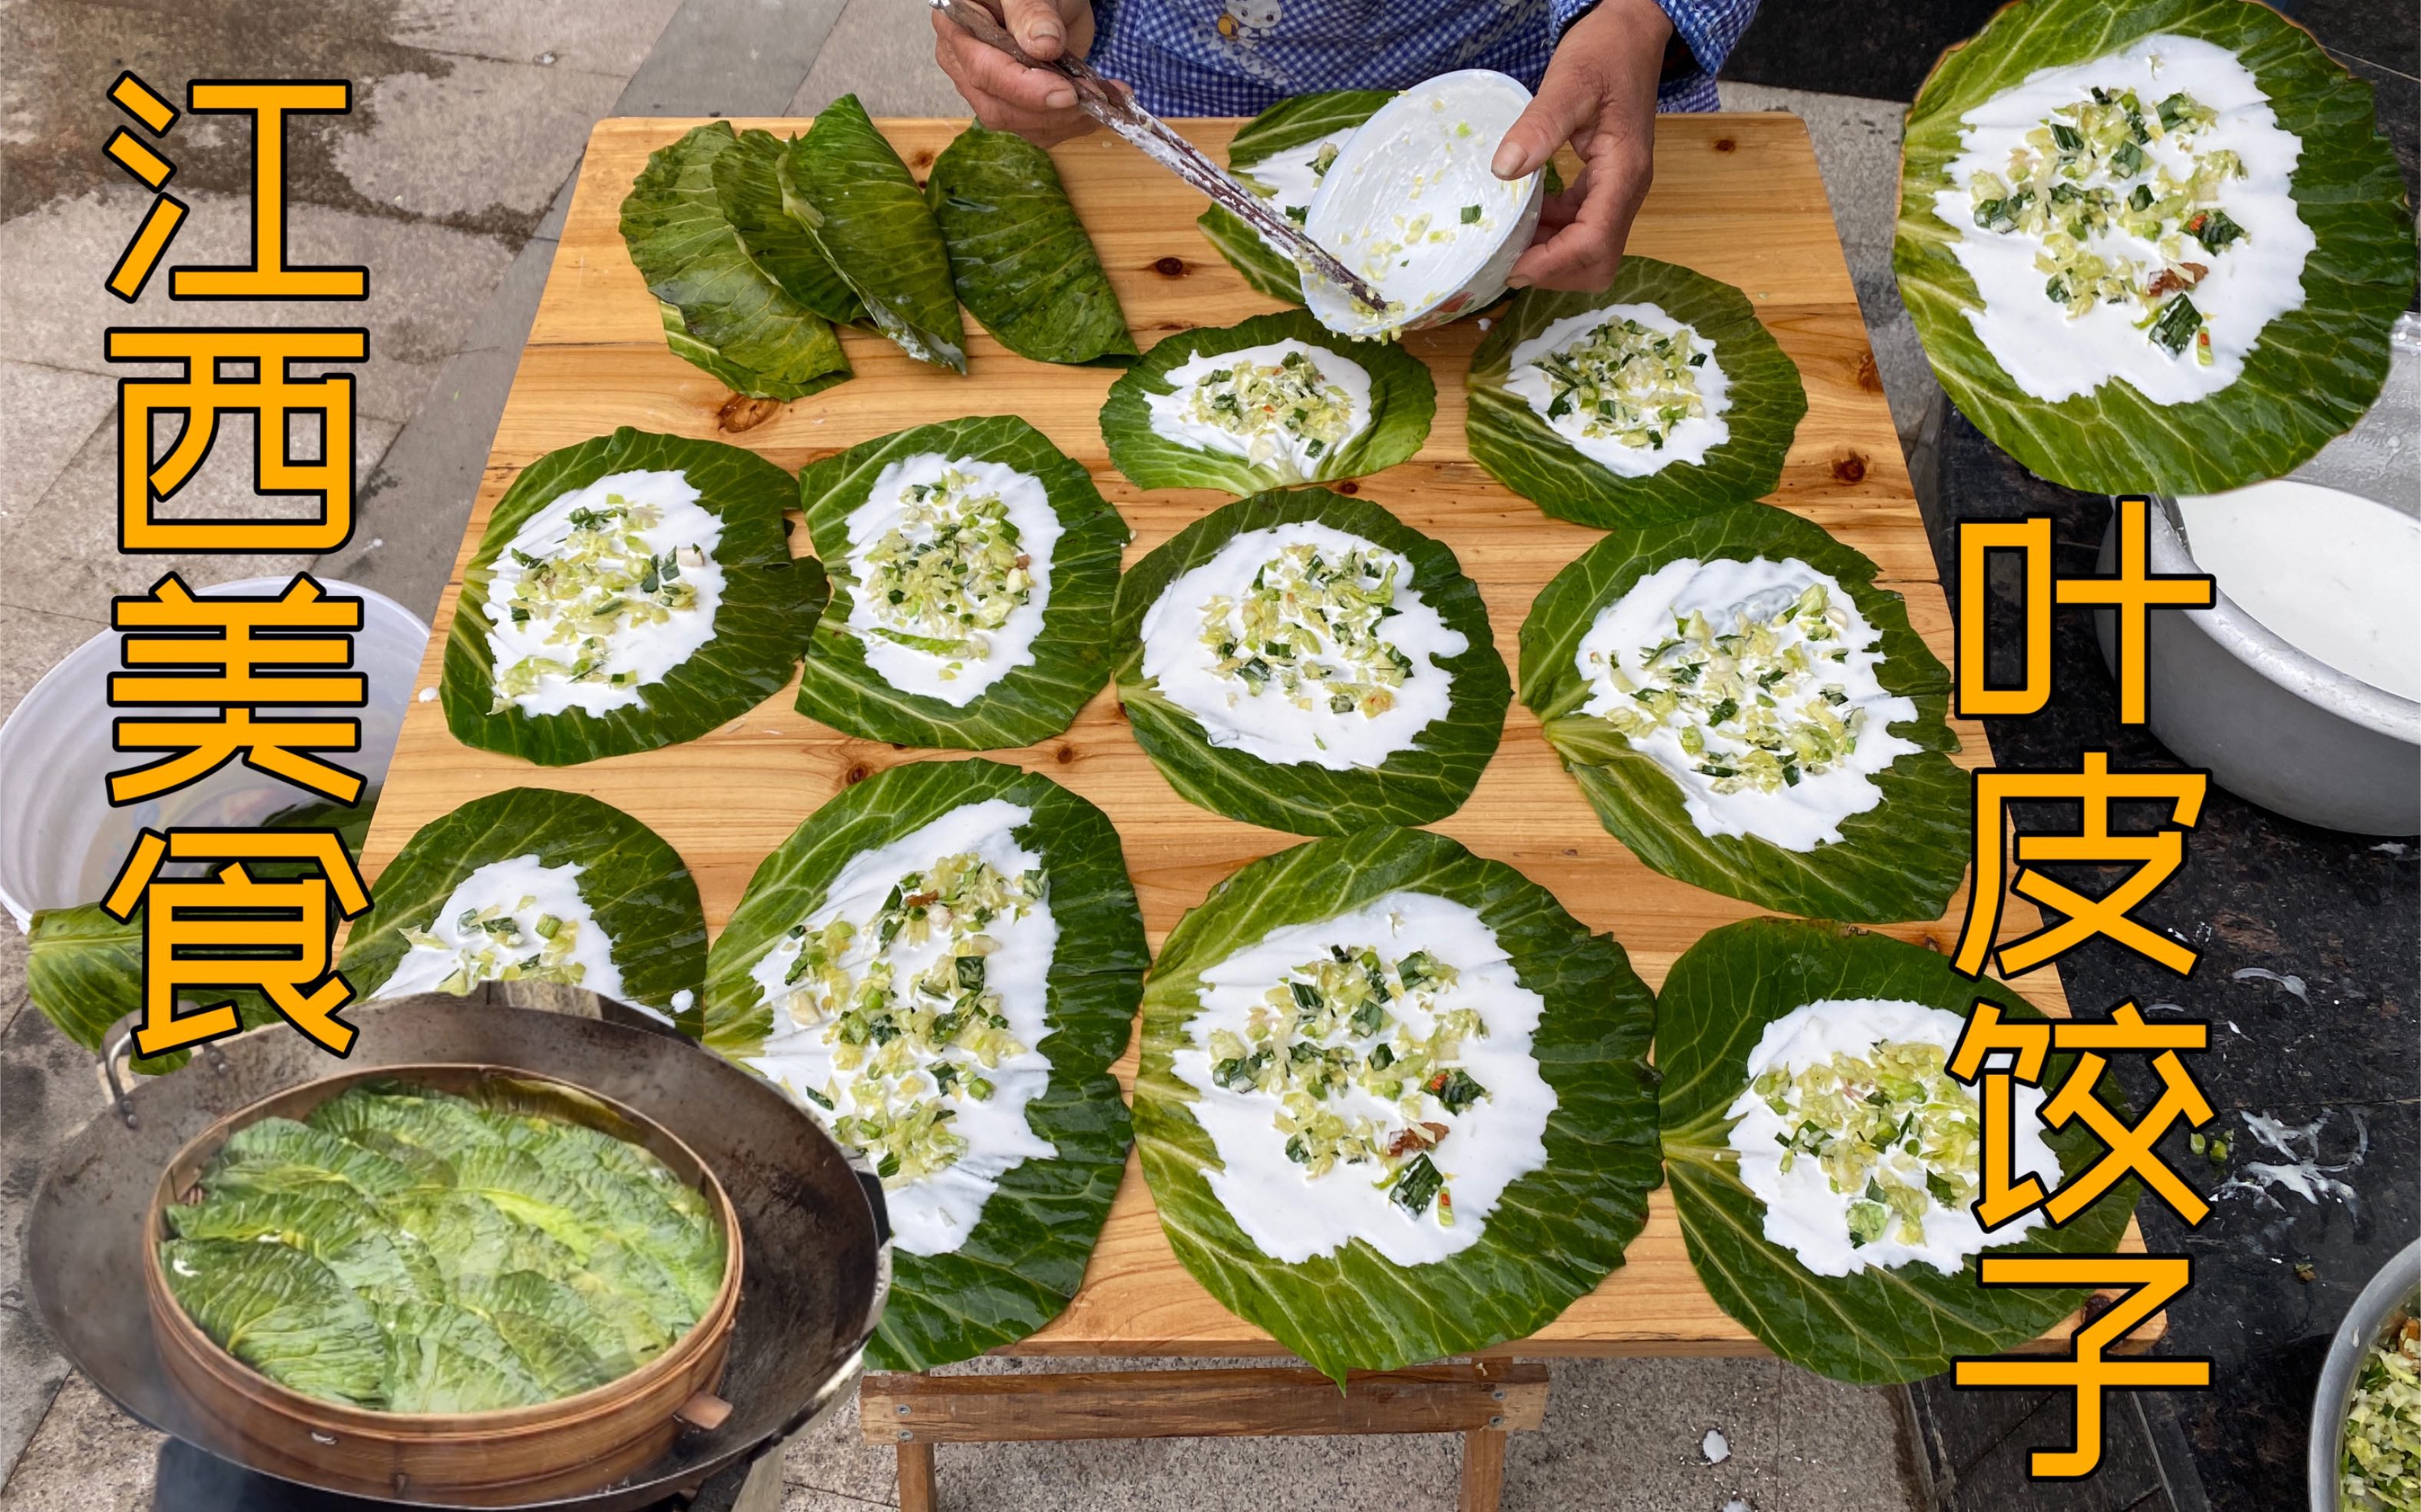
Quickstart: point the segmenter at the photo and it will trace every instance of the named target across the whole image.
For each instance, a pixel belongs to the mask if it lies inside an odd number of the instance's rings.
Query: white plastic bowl
[[[1541,174],[1509,184],[1495,178],[1489,165],[1503,137],[1532,100],[1520,81],[1492,70],[1467,70],[1434,77],[1398,95],[1353,132],[1324,177],[1306,211],[1307,235],[1404,307],[1382,314],[1362,308],[1341,288],[1318,277],[1305,277],[1306,306],[1330,330],[1360,338],[1442,324],[1492,303],[1504,293],[1513,265],[1531,243],[1544,197]],[[1391,238],[1396,216],[1411,218],[1430,214],[1433,227],[1457,230],[1435,262],[1390,272],[1419,287],[1390,287],[1386,273],[1373,278],[1364,264],[1371,236]],[[1475,201],[1488,207],[1488,234],[1460,234],[1459,210]],[[1441,147],[1452,148],[1449,181],[1439,183]],[[1460,123],[1470,125],[1469,136],[1444,136]]]
[[[314,798],[309,792],[236,762],[180,790],[118,809],[108,804],[107,773],[156,759],[155,753],[120,754],[113,746],[114,720],[128,711],[112,709],[107,703],[108,675],[120,669],[121,634],[105,631],[75,648],[39,681],[0,726],[0,903],[23,930],[36,911],[96,902],[105,894],[141,829],[182,825],[243,827]],[[430,628],[398,602],[373,590],[324,578],[320,585],[331,595],[363,598],[363,629],[354,634],[353,668],[367,675],[367,703],[355,712],[361,723],[361,750],[330,757],[375,786],[383,779],[429,639]],[[291,579],[263,576],[195,590],[201,596],[276,593]],[[209,710],[145,708],[143,714],[168,717]]]

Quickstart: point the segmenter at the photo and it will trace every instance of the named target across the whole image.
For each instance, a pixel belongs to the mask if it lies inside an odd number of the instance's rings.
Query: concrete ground
[[[923,7],[899,0],[195,0],[136,8],[112,0],[0,0],[0,716],[66,651],[106,627],[109,600],[180,567],[200,581],[306,567],[385,591],[426,616],[442,589],[536,303],[587,130],[602,115],[808,114],[852,88],[875,114],[961,115],[961,102],[933,65]],[[360,384],[359,454],[367,475],[354,543],[330,558],[222,562],[125,558],[114,551],[115,397],[102,334],[111,323],[191,321],[156,289],[130,313],[100,287],[149,196],[99,153],[117,117],[101,93],[124,67],[174,94],[184,78],[274,74],[354,80],[354,112],[289,128],[290,243],[294,259],[369,266],[371,357]],[[1891,1512],[1921,1506],[1901,1394],[1839,1386],[1772,1361],[1559,1362],[1545,1431],[1515,1438],[1508,1456],[1507,1507]],[[0,928],[0,1508],[125,1512],[150,1506],[155,1440],[70,1374],[26,1316],[19,1276],[18,1227],[51,1148],[99,1107],[89,1061],[25,1004],[23,942]],[[1198,1441],[943,1449],[938,1456],[945,1505],[1021,1507],[1411,1509],[1451,1504],[1457,1456],[1450,1439]],[[1727,107],[1794,110],[1809,121],[1897,421],[1922,480],[1940,404],[1887,268],[1900,105],[1727,84]],[[163,142],[191,212],[171,261],[241,260],[247,133],[188,117]],[[856,1445],[851,1411],[790,1450],[786,1466],[789,1512],[895,1504],[890,1454]],[[261,508],[226,468],[203,469],[198,504],[224,514]],[[211,320],[323,324],[325,306],[213,308]]]

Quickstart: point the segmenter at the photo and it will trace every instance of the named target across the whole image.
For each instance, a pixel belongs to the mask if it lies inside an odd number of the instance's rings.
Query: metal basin
[[[677,1037],[614,1023],[431,994],[348,1009],[359,1032],[351,1055],[340,1063],[281,1024],[203,1048],[187,1068],[137,1085],[70,1138],[36,1193],[23,1241],[26,1287],[38,1317],[70,1363],[133,1417],[222,1458],[320,1490],[343,1489],[250,1460],[181,1395],[162,1365],[142,1297],[146,1217],[161,1173],[189,1141],[227,1115],[329,1073],[445,1059],[527,1069],[586,1088],[640,1113],[683,1141],[720,1178],[740,1224],[746,1270],[722,1384],[731,1414],[715,1428],[684,1432],[661,1457],[614,1487],[522,1505],[576,1512],[610,1512],[650,1505],[689,1489],[833,1408],[851,1384],[889,1286],[889,1249],[881,1221],[880,1190],[816,1124],[770,1084]],[[417,1492],[384,1500],[390,1505],[461,1506],[478,1503]]]
[[[2335,1334],[2316,1391],[2306,1462],[2310,1512],[2338,1512],[2337,1477],[2341,1434],[2362,1360],[2382,1337],[2389,1317],[2404,1308],[2421,1289],[2421,1240],[2417,1240],[2390,1260],[2363,1290]]]
[[[2221,585],[2210,610],[2162,610],[2147,616],[2147,713],[2152,732],[2184,763],[2208,770],[2218,785],[2265,809],[2327,829],[2403,836],[2421,832],[2421,704],[2368,685],[2290,645],[2257,621]],[[2421,471],[2411,452],[2421,429],[2421,321],[2407,314],[2396,325],[2394,365],[2386,391],[2363,421],[2290,476],[2373,500],[2387,508],[2421,514]],[[2176,504],[2157,497],[2148,514],[2148,566],[2154,573],[2199,572]],[[2115,616],[2099,616],[2103,656],[2115,662]],[[2101,545],[2101,571],[2114,571],[2116,515]],[[2414,632],[2414,654],[2421,657],[2421,631]]]

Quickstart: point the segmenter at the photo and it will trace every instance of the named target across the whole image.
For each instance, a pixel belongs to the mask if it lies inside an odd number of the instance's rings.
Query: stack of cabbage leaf
[[[814,632],[795,702],[800,712],[859,738],[926,747],[981,750],[1024,747],[1064,730],[1109,676],[1115,653],[1110,620],[1122,549],[1132,533],[1116,508],[1097,491],[1086,467],[1064,455],[1043,433],[1015,416],[973,417],[921,426],[867,442],[808,466],[799,479],[799,495],[815,545],[832,575],[833,599]],[[1049,554],[1045,607],[1029,662],[1009,671],[964,705],[897,687],[871,665],[851,617],[863,591],[856,556],[868,543],[850,539],[850,517],[867,504],[875,483],[892,464],[929,455],[997,463],[1039,480],[1062,532]]]
[[[1692,1263],[1718,1304],[1784,1359],[1836,1380],[1871,1384],[1902,1382],[1947,1371],[1956,1358],[2003,1352],[2042,1335],[2084,1302],[2083,1289],[1980,1286],[1975,1255],[1950,1272],[1921,1263],[1820,1277],[1764,1235],[1765,1207],[1740,1179],[1728,1111],[1750,1086],[1747,1060],[1768,1024],[1809,1004],[1866,999],[1913,1003],[1965,1016],[1981,998],[2012,1020],[2039,1021],[2043,1016],[1999,982],[1959,975],[1936,951],[1837,926],[1771,918],[1746,921],[1710,932],[1678,959],[1658,996],[1655,1061],[1662,1077],[1659,1115],[1666,1170]],[[2138,1187],[2130,1178],[2060,1226],[2034,1228],[2023,1244],[1995,1248],[1993,1254],[2105,1255],[2116,1251],[2132,1214]],[[2065,1176],[2073,1178],[2103,1150],[2079,1119],[2048,1140]],[[2073,1068],[2074,1055],[2053,1055],[2040,1083],[2054,1093]]]
[[[1317,489],[1271,491],[1230,504],[1195,522],[1136,564],[1117,585],[1116,639],[1127,651],[1117,672],[1117,694],[1144,751],[1180,796],[1200,806],[1240,820],[1303,834],[1345,834],[1376,825],[1421,825],[1452,814],[1469,796],[1498,743],[1511,690],[1479,592],[1445,544],[1412,530],[1377,504]],[[1407,558],[1414,568],[1407,583],[1467,647],[1436,662],[1451,678],[1447,711],[1377,767],[1327,768],[1305,761],[1276,764],[1237,746],[1213,744],[1199,718],[1170,698],[1146,674],[1141,630],[1151,608],[1181,575],[1210,561],[1240,535],[1301,522],[1328,527]]]
[[[1631,254],[1603,293],[1525,290],[1516,296],[1475,351],[1470,370],[1466,437],[1473,458],[1493,476],[1554,517],[1603,528],[1671,522],[1757,499],[1773,491],[1807,402],[1797,368],[1764,327],[1742,291],[1681,266]],[[1691,330],[1727,386],[1721,419],[1729,433],[1698,461],[1677,460],[1636,476],[1624,476],[1586,456],[1536,411],[1527,397],[1507,388],[1515,351],[1563,320],[1614,305],[1650,305]]]
[[[1861,924],[1940,918],[1965,872],[1972,842],[1970,781],[1950,758],[1959,741],[1947,725],[1949,673],[1911,628],[1901,597],[1875,585],[1876,565],[1818,526],[1784,510],[1756,504],[1659,528],[1615,530],[1571,563],[1539,595],[1521,632],[1522,701],[1539,717],[1544,733],[1605,827],[1649,866],[1670,877],[1763,907]],[[1606,719],[1583,711],[1595,691],[1575,658],[1599,615],[1659,568],[1682,559],[1801,561],[1839,582],[1867,623],[1881,631],[1876,678],[1885,694],[1913,700],[1917,718],[1887,725],[1889,733],[1918,745],[1872,776],[1881,802],[1839,821],[1840,839],[1798,851],[1757,834],[1709,834],[1691,818],[1678,780]]]
[[[2116,8],[2095,0],[2023,0],[2003,8],[1973,40],[1946,52],[1920,89],[1906,122],[1893,263],[1900,291],[1935,374],[1953,402],[1985,435],[2038,475],[2070,488],[2098,492],[2211,493],[2286,475],[2358,420],[2379,394],[2390,366],[2390,328],[2415,290],[2414,221],[2394,151],[2379,127],[2372,88],[2329,56],[2309,32],[2268,7],[2227,0],[2154,0]],[[1970,323],[1984,296],[1952,249],[1976,228],[1945,222],[1935,204],[1962,151],[1963,119],[2039,72],[2094,62],[2157,35],[2198,39],[2233,53],[2298,148],[2288,192],[2315,243],[2302,268],[2299,304],[2263,326],[2236,380],[2200,400],[2159,404],[2121,378],[2052,402],[2024,390]],[[2210,259],[2200,246],[2186,245],[2185,257]]]
[[[1655,1002],[1616,941],[1591,931],[1520,872],[1428,831],[1376,830],[1301,845],[1244,866],[1181,919],[1164,943],[1147,989],[1133,1118],[1141,1163],[1169,1239],[1182,1264],[1216,1299],[1341,1384],[1350,1369],[1390,1369],[1480,1349],[1534,1333],[1606,1278],[1644,1224],[1648,1195],[1661,1180],[1653,1136],[1655,1075],[1647,1059]],[[1357,1235],[1331,1253],[1290,1265],[1272,1258],[1250,1239],[1210,1184],[1222,1158],[1193,1110],[1201,1096],[1175,1071],[1210,972],[1278,929],[1336,917],[1402,892],[1432,895],[1474,911],[1506,953],[1522,987],[1545,1000],[1530,1051],[1556,1102],[1544,1126],[1545,1163],[1506,1186],[1476,1241],[1444,1259],[1398,1266]],[[1344,1169],[1330,1179],[1363,1179]]]
[[[861,302],[875,326],[919,362],[966,371],[965,335],[945,239],[914,176],[851,93],[820,111],[808,132],[789,144],[779,164],[780,194],[791,217],[804,226],[839,277]]]
[[[1331,333],[1306,311],[1296,310],[1255,317],[1226,328],[1199,327],[1166,336],[1112,386],[1099,419],[1114,465],[1140,488],[1217,488],[1241,496],[1293,484],[1370,475],[1410,459],[1427,440],[1436,409],[1435,382],[1426,365],[1395,344],[1353,342]],[[1231,453],[1189,445],[1153,429],[1150,398],[1178,392],[1170,373],[1195,360],[1290,341],[1321,350],[1363,369],[1368,379],[1368,419],[1356,433],[1324,453],[1306,470],[1282,455],[1259,461]]]
[[[441,697],[450,730],[466,745],[521,756],[543,766],[568,765],[679,743],[715,730],[782,690],[804,651],[828,595],[823,572],[813,559],[792,559],[783,516],[794,499],[794,480],[782,469],[740,446],[621,429],[611,435],[548,453],[524,468],[497,503],[470,566],[448,636]],[[674,472],[698,491],[697,507],[719,518],[722,533],[711,554],[724,574],[711,638],[656,682],[638,684],[638,701],[595,714],[576,706],[540,716],[512,703],[500,709],[490,639],[498,610],[489,598],[496,564],[530,520],[565,496],[607,477],[631,472]]]
[[[851,369],[830,319],[849,307],[831,295],[831,280],[799,256],[799,248],[763,212],[769,169],[766,133],[752,132],[744,141],[726,120],[699,126],[651,156],[621,206],[620,228],[631,257],[659,303],[670,349],[742,395],[788,402],[847,380]]]
[[[689,1331],[719,1293],[727,1262],[723,1226],[708,1201],[645,1148],[617,1134],[609,1109],[554,1084],[492,1076],[459,1095],[402,1082],[362,1082],[320,1105],[303,1121],[268,1117],[238,1130],[202,1173],[199,1201],[168,1207],[160,1260],[178,1303],[215,1343],[271,1380],[301,1394],[360,1408],[406,1413],[481,1412],[547,1403],[611,1383],[653,1358]]]
[[[873,1368],[920,1370],[975,1356],[1024,1337],[1057,1316],[1076,1290],[1124,1169],[1131,1124],[1109,1065],[1125,1050],[1149,955],[1118,836],[1101,810],[1042,776],[978,758],[896,766],[847,789],[818,811],[759,865],[711,953],[705,996],[704,1043],[752,1067],[775,1027],[775,1008],[752,973],[792,929],[823,906],[835,882],[856,858],[973,805],[998,800],[1030,811],[1031,820],[1009,834],[1014,843],[1040,855],[1044,897],[1058,932],[1047,974],[1046,1034],[1035,1046],[1050,1061],[1049,1083],[1024,1109],[1028,1130],[1055,1148],[1055,1156],[1024,1159],[1002,1174],[962,1242],[948,1253],[918,1254],[895,1246],[891,1297],[867,1356]]]
[[[1032,360],[1063,364],[1126,367],[1140,356],[1101,260],[1047,152],[1013,133],[972,124],[935,160],[925,190],[947,247],[953,281],[964,304],[1007,350]]]
[[[354,922],[339,966],[359,999],[377,996],[414,947],[409,934],[429,932],[457,888],[482,867],[528,856],[549,868],[576,865],[579,898],[604,937],[622,986],[618,1000],[680,1021],[695,1021],[695,997],[704,976],[707,940],[697,884],[671,845],[629,814],[586,795],[541,788],[511,788],[472,801],[418,829],[377,879],[372,911]]]

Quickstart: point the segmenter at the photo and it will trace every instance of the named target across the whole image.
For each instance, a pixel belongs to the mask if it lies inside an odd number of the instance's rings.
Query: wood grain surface
[[[908,425],[967,414],[1021,414],[1085,465],[1134,529],[1128,565],[1226,498],[1206,491],[1139,491],[1110,468],[1096,416],[1115,372],[1034,364],[1007,352],[969,319],[971,373],[962,377],[912,363],[878,336],[847,335],[855,380],[788,407],[731,405],[727,390],[666,350],[654,303],[622,247],[617,207],[647,157],[696,121],[616,118],[598,125],[437,623],[420,685],[434,688],[461,578],[497,497],[529,460],[622,426],[736,442],[789,469]],[[1773,502],[1811,519],[1881,565],[1880,583],[1906,596],[1914,627],[1947,663],[1952,628],[1804,125],[1788,115],[1660,117],[1654,183],[1630,246],[1740,286],[1801,372],[1810,403]],[[719,930],[759,861],[839,788],[882,768],[935,755],[849,738],[797,714],[789,690],[720,731],[686,745],[566,769],[545,769],[456,743],[435,701],[411,705],[363,860],[372,879],[417,828],[476,796],[523,784],[586,792],[632,812],[675,845],[697,878],[710,928]],[[1759,911],[1652,873],[1603,831],[1518,702],[1494,759],[1466,807],[1434,827],[1525,872],[1585,922],[1617,937],[1651,985],[1705,931]],[[1438,380],[1437,424],[1415,459],[1357,485],[1411,526],[1448,542],[1482,590],[1508,668],[1533,596],[1597,534],[1549,519],[1473,464],[1462,442],[1463,376],[1481,332],[1469,320],[1407,339]],[[1142,345],[1196,324],[1224,325],[1273,308],[1218,257],[1193,224],[1202,201],[1122,143],[1099,134],[1053,152]],[[1180,801],[1149,765],[1105,689],[1064,736],[996,758],[1042,771],[1101,806],[1117,825],[1154,944],[1222,877],[1296,838],[1218,818]],[[1063,1316],[1016,1352],[1071,1355],[1277,1353],[1273,1341],[1217,1304],[1176,1262],[1132,1161],[1082,1291]],[[1660,1191],[1625,1266],[1519,1353],[1757,1353],[1755,1338],[1715,1306],[1692,1271],[1667,1192]],[[962,122],[895,118],[879,124],[920,174]],[[1963,891],[1944,920],[1888,931],[1946,951],[1964,910]],[[2017,985],[2048,1013],[2067,1012],[2054,971],[2040,969]],[[1238,122],[1200,119],[1183,127],[1207,150],[1221,152]],[[1990,761],[1978,726],[1958,722],[1962,765]],[[2004,925],[2013,936],[2036,926],[2033,910],[2013,897]],[[791,135],[806,121],[737,120]]]

